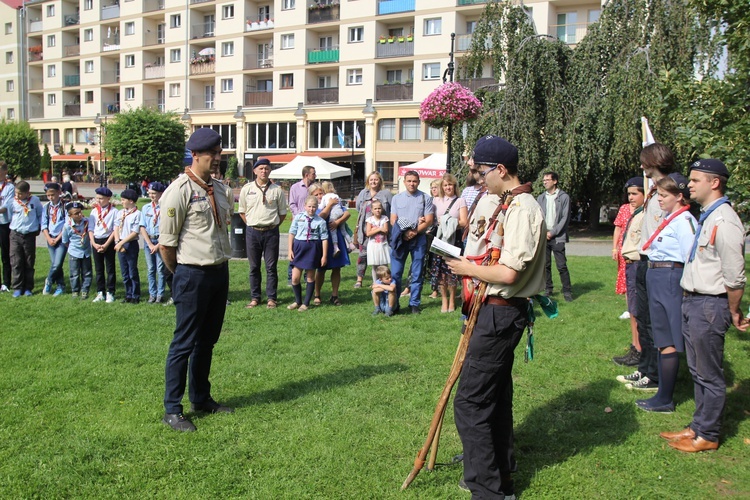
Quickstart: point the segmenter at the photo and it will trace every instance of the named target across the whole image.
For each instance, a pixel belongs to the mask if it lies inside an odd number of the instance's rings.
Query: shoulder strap
[[[451,202],[446,210],[443,215],[448,214],[450,211],[455,202],[457,201],[458,197],[456,196]]]

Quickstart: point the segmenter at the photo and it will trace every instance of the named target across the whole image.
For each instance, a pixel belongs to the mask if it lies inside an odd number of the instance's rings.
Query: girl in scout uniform
[[[288,246],[291,250],[289,255],[290,261],[293,265],[292,280],[292,285],[295,297],[295,302],[286,307],[290,310],[299,309],[299,311],[307,311],[314,292],[315,280],[315,270],[326,265],[328,249],[328,231],[326,221],[316,214],[318,203],[317,197],[311,195],[306,198],[304,211],[295,216],[290,227]],[[300,282],[302,270],[306,270],[306,290],[304,303],[302,299]]]
[[[166,187],[161,182],[153,182],[149,184],[147,193],[151,201],[143,207],[141,213],[140,232],[144,240],[144,253],[147,266],[149,296],[148,303],[161,303],[165,290],[165,267],[159,251],[159,222],[161,214],[160,199]]]
[[[43,290],[44,295],[50,294],[53,285],[57,285],[53,296],[63,295],[65,286],[64,282],[63,263],[66,253],[66,247],[61,243],[62,231],[66,221],[64,204],[61,200],[61,189],[58,183],[47,183],[45,187],[46,195],[49,201],[44,207],[42,214],[41,229],[47,243],[50,257],[50,269]]]
[[[139,241],[140,227],[140,212],[137,208],[136,203],[138,195],[134,189],[126,189],[121,194],[123,208],[119,213],[115,223],[115,239],[116,243],[114,249],[118,255],[126,295],[122,302],[136,304],[140,302],[140,278],[138,268]]]

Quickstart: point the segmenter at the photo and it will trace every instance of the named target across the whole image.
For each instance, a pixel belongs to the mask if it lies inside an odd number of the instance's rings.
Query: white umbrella
[[[315,156],[305,156],[299,155],[286,165],[280,168],[271,171],[270,176],[273,179],[302,179],[302,168],[309,165],[314,167],[316,171],[316,175],[318,179],[332,179],[342,177],[350,176],[351,172],[349,168],[338,166],[319,157]]]
[[[215,55],[216,52],[214,48],[212,47],[207,47],[203,49],[197,54],[204,56],[211,55]]]

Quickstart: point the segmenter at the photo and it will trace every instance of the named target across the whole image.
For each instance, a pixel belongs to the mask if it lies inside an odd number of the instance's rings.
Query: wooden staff
[[[424,465],[428,452],[432,447],[433,453],[430,459],[430,463],[433,468],[437,451],[439,436],[446,407],[453,387],[461,372],[466,353],[476,322],[488,284],[485,282],[481,282],[475,295],[470,314],[466,322],[466,326],[459,343],[448,378],[439,398],[433,416],[427,437],[414,462],[413,468],[402,485],[401,490],[406,489],[416,477]],[[494,265],[500,258],[500,249],[493,249],[491,253],[491,259],[488,265]],[[502,236],[502,227],[498,231]]]

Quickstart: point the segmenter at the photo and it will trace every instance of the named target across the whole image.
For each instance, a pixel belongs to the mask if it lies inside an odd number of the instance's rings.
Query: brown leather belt
[[[514,297],[507,299],[497,296],[488,296],[485,301],[485,303],[490,305],[505,306],[520,308],[527,304],[528,299],[524,297]]]
[[[632,264],[634,261],[630,259],[626,258],[623,258],[624,262],[627,264]]]
[[[728,298],[728,294],[727,293],[723,293],[715,295],[710,294],[706,294],[695,292],[683,291],[683,297],[709,297],[724,298]]]
[[[257,231],[258,231],[262,232],[271,230],[276,228],[278,226],[272,225],[270,226],[248,226],[251,228]]]
[[[648,261],[648,268],[684,268],[684,264],[680,262],[662,261]]]

